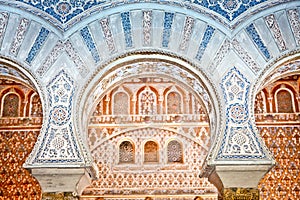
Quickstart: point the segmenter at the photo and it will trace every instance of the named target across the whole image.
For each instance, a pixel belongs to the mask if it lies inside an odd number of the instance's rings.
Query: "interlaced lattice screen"
[[[277,199],[289,199],[294,200],[299,199],[300,195],[300,124],[299,101],[300,90],[299,81],[299,76],[295,75],[281,79],[265,87],[256,97],[256,122],[260,133],[270,151],[272,152],[276,161],[276,165],[269,171],[259,183],[260,197],[262,199],[270,200]]]
[[[41,188],[37,180],[22,166],[33,148],[39,134],[42,122],[42,109],[40,100],[37,94],[30,88],[19,83],[12,81],[13,80],[0,79],[0,103],[1,107],[0,111],[1,115],[0,120],[0,199],[41,199]]]

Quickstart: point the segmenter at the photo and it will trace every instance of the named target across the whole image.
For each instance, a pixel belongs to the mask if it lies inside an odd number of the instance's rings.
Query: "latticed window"
[[[119,149],[119,163],[134,163],[134,159],[135,151],[134,147],[132,143],[128,141],[124,141],[120,144]]]
[[[178,141],[174,140],[173,140],[169,142],[167,148],[168,163],[183,163],[183,155],[182,146]]]
[[[181,97],[179,93],[175,92],[170,92],[167,96],[167,113],[170,114],[176,114],[181,113]]]
[[[15,94],[7,94],[9,95],[5,96],[3,104],[3,111],[2,116],[5,117],[18,117],[19,115],[19,97]]]
[[[145,143],[144,150],[144,162],[158,162],[158,146],[156,142],[153,141],[149,141]]]
[[[280,90],[277,94],[277,102],[278,112],[281,113],[289,113],[293,112],[293,102],[291,94],[286,90]]]
[[[145,115],[152,114],[156,114],[156,96],[154,92],[148,87],[146,87],[145,90],[142,91],[139,96],[139,103],[140,105],[139,114]]]

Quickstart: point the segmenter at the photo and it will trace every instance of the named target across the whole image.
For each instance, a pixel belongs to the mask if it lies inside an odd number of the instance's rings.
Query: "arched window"
[[[145,163],[149,163],[158,162],[158,157],[159,159],[158,153],[158,149],[159,151],[157,143],[153,141],[149,141],[145,143],[144,148],[144,161]]]
[[[293,98],[291,94],[288,90],[280,90],[276,93],[277,111],[277,112],[282,113],[292,113],[293,111]]]
[[[149,115],[155,114],[157,113],[156,108],[156,94],[148,87],[146,87],[139,95],[139,103],[140,107],[139,110],[139,114],[145,115]]]
[[[183,152],[181,143],[175,140],[173,140],[169,142],[167,146],[167,151],[168,163],[183,163]]]
[[[31,97],[30,112],[30,116],[37,117],[35,116],[40,116],[38,117],[42,116],[42,107],[39,96],[36,94],[35,94]]]
[[[135,152],[134,145],[129,141],[124,141],[120,144],[119,149],[119,163],[134,163],[134,158]]]
[[[114,94],[113,99],[113,114],[116,115],[122,114],[123,115],[128,115],[129,113],[129,100],[128,95],[124,92],[118,92]]]
[[[2,116],[5,117],[18,117],[19,115],[19,99],[18,95],[11,93],[4,97],[3,104],[3,111]]]
[[[181,110],[182,102],[180,94],[176,92],[170,92],[169,94],[168,92],[167,99],[167,113],[170,114],[177,114],[181,113]]]

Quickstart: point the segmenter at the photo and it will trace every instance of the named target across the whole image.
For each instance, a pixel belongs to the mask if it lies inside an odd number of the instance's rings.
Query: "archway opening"
[[[97,164],[98,176],[82,193],[81,198],[102,197],[100,198],[144,199],[149,196],[155,199],[193,199],[197,196],[202,196],[211,199],[218,199],[218,193],[217,188],[205,178],[200,178],[199,176],[211,146],[210,116],[208,107],[211,103],[204,88],[193,76],[179,70],[175,74],[170,72],[176,67],[167,63],[149,61],[125,66],[120,72],[128,75],[114,82],[95,98],[94,107],[89,118],[87,140],[93,158]],[[162,67],[169,68],[169,73],[163,73]],[[113,74],[106,79],[111,81],[111,77],[118,73],[117,69]],[[176,79],[177,73],[182,79]],[[190,82],[182,82],[186,79]],[[131,69],[134,73],[129,73]]]
[[[43,118],[42,104],[38,93],[31,81],[20,71],[15,67],[2,60],[0,66],[0,150],[0,174],[1,178],[0,185],[0,199],[40,199],[42,194],[41,188],[37,180],[29,173],[31,172],[22,167],[33,148],[41,129]]]
[[[285,199],[283,198],[296,199],[300,194],[300,188],[299,184],[300,176],[300,162],[299,158],[300,146],[299,140],[300,136],[300,111],[299,102],[300,92],[300,74],[297,69],[299,69],[299,60],[296,60],[285,63],[273,71],[266,79],[267,80],[256,95],[254,108],[255,114],[256,125],[260,134],[269,150],[273,155],[276,161],[276,165],[262,178],[258,186],[261,199]]]

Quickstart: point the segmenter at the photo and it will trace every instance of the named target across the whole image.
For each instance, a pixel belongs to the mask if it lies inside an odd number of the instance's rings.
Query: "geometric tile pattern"
[[[74,18],[78,15],[84,13],[88,13],[87,10],[97,7],[101,10],[103,9],[107,9],[111,7],[115,7],[117,5],[123,5],[123,4],[136,2],[137,3],[142,2],[146,2],[144,0],[128,1],[109,2],[101,0],[97,0],[91,1],[92,0],[84,1],[79,1],[67,0],[63,1],[43,0],[38,1],[38,3],[34,0],[16,0],[16,1],[25,3],[47,13],[63,24],[66,23]],[[202,1],[184,1],[180,0],[176,1],[165,0],[163,1],[154,1],[162,4],[170,4],[176,2],[177,5],[191,7],[198,11],[197,7],[203,7],[217,13],[229,21],[232,21],[239,16],[248,10],[255,6],[269,0],[234,0]]]
[[[123,12],[122,14],[121,12],[121,17],[123,29],[125,38],[125,42],[126,48],[132,47],[133,44],[132,43],[131,28],[130,16],[129,12]]]
[[[207,25],[205,32],[203,36],[200,44],[198,50],[197,54],[195,58],[200,61],[206,49],[209,42],[213,35],[215,30],[216,29],[209,25]]]
[[[249,94],[250,82],[234,67],[228,72],[222,80],[221,85],[224,97],[225,102],[226,118],[226,126],[223,138],[222,143],[217,156],[217,160],[232,159],[260,159],[266,157],[255,134],[249,118],[248,102]]]
[[[75,88],[73,80],[62,70],[47,86],[49,105],[50,110],[46,128],[44,132],[37,150],[33,156],[34,156],[33,164],[37,163],[52,164],[82,164],[83,162],[78,143],[76,139],[71,120],[71,113]]]
[[[23,165],[28,156],[33,148],[34,145],[40,132],[38,131],[23,131],[21,130],[3,131],[1,129],[0,134],[0,187],[0,199],[38,199],[41,195],[42,191],[40,186],[37,180],[31,175],[29,171],[23,168]]]
[[[162,43],[162,47],[166,47],[166,48],[168,47],[170,38],[172,25],[174,16],[174,13],[166,12],[165,11],[164,22],[163,36]]]
[[[31,63],[33,59],[34,59],[44,43],[47,38],[48,35],[50,31],[43,27],[42,27],[32,47],[31,48],[30,52],[29,52],[27,57],[26,60],[29,64]]]
[[[256,46],[261,52],[265,59],[269,60],[271,57],[271,56],[267,48],[263,42],[255,27],[253,23],[251,24],[247,27],[246,26],[246,31]]]
[[[261,180],[258,186],[260,191],[260,195],[261,199],[269,200],[274,199],[298,199],[300,195],[300,159],[299,155],[300,147],[300,132],[299,125],[291,126],[274,125],[269,126],[259,126],[258,128],[261,135],[266,145],[273,155],[276,160],[276,164]]]
[[[92,37],[92,36],[88,27],[87,26],[83,28],[80,31],[80,33],[84,41],[84,43],[85,43],[93,58],[96,64],[97,63],[100,61],[100,57],[97,49],[93,38]]]
[[[266,0],[220,0],[202,1],[196,0],[198,1],[193,1],[193,3],[197,4],[216,12],[226,18],[227,20],[232,21],[240,15],[256,5],[268,1]]]

